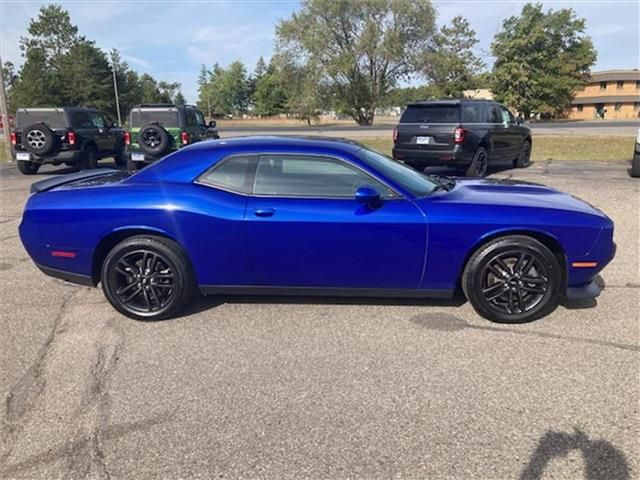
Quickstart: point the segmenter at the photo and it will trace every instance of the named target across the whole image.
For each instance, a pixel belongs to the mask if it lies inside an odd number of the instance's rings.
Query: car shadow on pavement
[[[625,480],[630,478],[629,466],[625,454],[606,440],[592,440],[578,428],[574,428],[574,433],[559,432],[548,430],[539,440],[537,446],[520,476],[520,480],[538,480],[542,478],[545,470],[551,461],[559,457],[565,457],[572,451],[578,451],[582,453],[584,464],[584,476],[586,480],[606,480],[610,479]]]

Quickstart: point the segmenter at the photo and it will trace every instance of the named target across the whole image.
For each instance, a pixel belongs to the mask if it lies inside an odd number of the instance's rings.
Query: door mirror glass
[[[217,124],[215,120],[211,120],[208,125],[208,128],[215,128]]]
[[[379,192],[374,188],[368,185],[363,185],[356,190],[355,196],[355,200],[359,203],[373,209],[378,208],[382,205],[382,200]]]

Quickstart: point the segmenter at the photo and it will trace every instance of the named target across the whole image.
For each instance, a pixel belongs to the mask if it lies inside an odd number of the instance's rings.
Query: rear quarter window
[[[460,120],[460,108],[456,105],[409,105],[406,109],[401,118],[401,123],[458,123]]]

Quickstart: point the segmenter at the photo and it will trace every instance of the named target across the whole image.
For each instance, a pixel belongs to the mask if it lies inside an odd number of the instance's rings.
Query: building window
[[[622,108],[622,103],[615,103],[614,110],[616,111],[620,111]]]
[[[577,107],[577,111],[580,112],[584,111],[583,110],[583,105],[578,105]]]
[[[634,102],[634,111],[640,111],[640,102]]]
[[[636,89],[640,89],[640,80],[636,80],[635,85],[636,85]]]
[[[606,90],[607,86],[607,82],[605,80],[604,82],[600,82],[600,90]]]
[[[624,86],[624,81],[617,81],[617,89],[622,89]]]

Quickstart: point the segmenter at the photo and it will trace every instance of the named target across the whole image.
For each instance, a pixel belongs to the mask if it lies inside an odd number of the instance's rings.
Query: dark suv
[[[512,162],[515,167],[526,167],[529,163],[532,143],[530,129],[522,125],[520,120],[515,118],[507,108],[495,101],[464,99],[422,101],[407,105],[399,123],[393,133],[393,157],[418,170],[422,170],[427,166],[448,166],[460,169],[468,176],[484,176],[489,165],[499,162]]]
[[[126,135],[127,153],[127,164],[130,170],[142,168],[146,164],[153,162],[186,145],[202,140],[219,138],[215,120],[205,125],[204,115],[196,107],[188,105],[160,104],[148,104],[134,107],[131,111],[129,117],[129,130]]]
[[[63,107],[59,108],[22,108],[16,112],[16,127],[11,134],[12,150],[19,169],[24,174],[30,175],[36,173],[42,164],[49,163],[56,165],[64,164],[84,169],[96,167],[98,160],[107,157],[113,157],[118,165],[125,165],[124,148],[124,131],[104,113],[93,108],[77,107]]]

